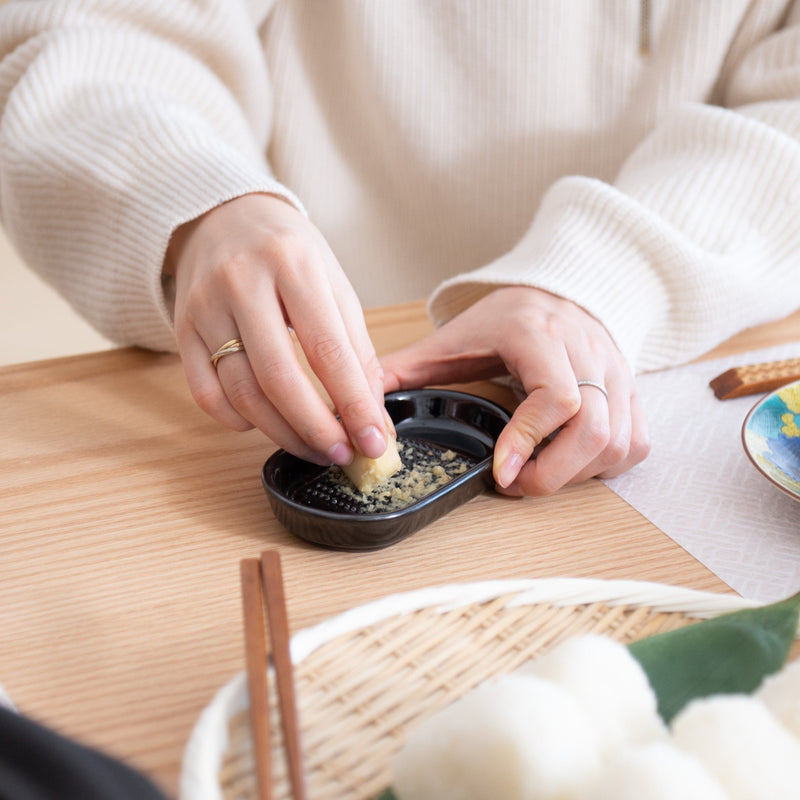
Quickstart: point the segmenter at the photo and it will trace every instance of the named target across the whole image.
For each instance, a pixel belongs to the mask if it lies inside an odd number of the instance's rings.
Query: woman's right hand
[[[322,464],[351,462],[354,448],[368,457],[378,457],[385,451],[390,423],[383,407],[383,372],[368,334],[359,301],[326,241],[305,216],[283,199],[267,194],[247,194],[217,207],[173,233],[164,268],[175,277],[175,328],[177,344],[191,392],[198,405],[217,421],[234,430],[260,429],[277,445],[304,459]],[[332,411],[300,364],[289,327],[293,329],[309,365],[334,403]],[[210,356],[227,341],[241,337],[245,350],[221,357],[215,370]]]

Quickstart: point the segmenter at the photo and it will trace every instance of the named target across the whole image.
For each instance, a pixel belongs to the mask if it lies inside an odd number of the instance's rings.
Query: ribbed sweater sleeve
[[[253,191],[274,192],[307,209],[363,299],[373,305],[419,297],[437,285],[428,308],[439,325],[498,285],[527,284],[572,299],[603,323],[637,372],[688,361],[741,329],[800,308],[800,224],[800,2],[768,0],[642,4],[653,12],[649,54],[641,56],[635,40],[639,10],[635,3],[462,1],[425,3],[340,0],[11,0],[0,7],[0,215],[22,258],[108,338],[158,349],[175,347],[161,269],[172,230],[225,200]]]
[[[273,192],[297,202],[273,177],[264,157],[270,126],[270,87],[260,42],[246,6],[236,0],[200,4],[178,0],[162,3],[59,0],[55,2],[11,3],[2,10],[0,52],[6,54],[0,66],[0,204],[4,224],[25,261],[57,289],[86,318],[111,340],[156,349],[174,349],[170,309],[163,292],[161,268],[170,235],[178,225],[233,197],[252,191]]]
[[[500,284],[530,285],[572,299],[603,322],[631,364],[640,372],[692,359],[742,328],[787,314],[800,306],[800,67],[800,28],[797,9],[785,27],[749,49],[722,78],[720,105],[693,104],[666,118],[633,150],[612,182],[576,176],[561,177],[549,188],[529,229],[510,252],[484,267],[444,282],[433,295],[428,308],[439,325]]]

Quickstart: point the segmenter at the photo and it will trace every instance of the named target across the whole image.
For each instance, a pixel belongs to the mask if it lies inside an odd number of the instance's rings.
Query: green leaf
[[[793,641],[797,633],[800,610],[800,592],[787,599],[768,605],[737,611],[668,632],[652,636],[630,644],[628,648],[644,669],[656,694],[660,716],[668,723],[691,699],[722,693],[749,693],[756,689],[766,676],[781,669],[787,658]]]
[[[375,800],[396,800],[396,796],[391,788],[387,788],[378,796],[373,799]]]

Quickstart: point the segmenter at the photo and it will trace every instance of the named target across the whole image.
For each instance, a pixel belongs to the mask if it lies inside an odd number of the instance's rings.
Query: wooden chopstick
[[[259,800],[272,800],[271,736],[270,731],[268,689],[268,672],[262,580],[259,560],[251,558],[241,561],[240,568],[245,634],[246,661],[250,707],[250,720],[253,739]]]
[[[290,636],[280,556],[277,551],[265,551],[261,556],[261,575],[265,595],[273,659],[285,750],[286,754],[293,800],[306,800],[299,723],[296,704],[294,682],[290,651]]]
[[[251,558],[243,559],[240,565],[245,629],[246,659],[250,705],[250,719],[254,744],[259,800],[272,800],[271,737],[269,723],[269,684],[264,609],[266,603],[266,621],[268,622],[283,736],[293,800],[307,800],[303,770],[302,752],[290,650],[290,636],[280,557],[278,551],[265,551],[259,560]]]

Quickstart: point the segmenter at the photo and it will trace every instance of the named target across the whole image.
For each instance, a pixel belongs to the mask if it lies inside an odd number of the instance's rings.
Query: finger
[[[257,427],[268,436],[279,446],[307,460],[324,465],[330,462],[311,449],[299,438],[265,398],[259,398],[257,403],[241,402],[239,395],[260,395],[258,387],[254,386],[254,377],[245,351],[230,353],[219,359],[215,369],[207,345],[198,334],[186,338],[185,351],[187,361],[195,366],[187,377],[196,403],[213,418],[232,429],[242,431]],[[235,405],[249,409],[253,407],[257,409],[254,413],[248,410],[246,417],[235,409]],[[216,337],[228,341],[237,337]]]
[[[223,373],[218,370],[223,387],[231,403],[238,412],[269,434],[274,441],[303,441],[303,450],[317,453],[316,461],[321,456],[337,464],[348,464],[352,458],[352,450],[344,430],[313,384],[297,357],[291,336],[285,325],[279,305],[275,297],[263,297],[258,301],[237,305],[242,311],[236,319],[247,351],[247,369]],[[285,448],[299,455],[299,448],[294,444]]]
[[[565,349],[554,344],[546,350],[536,349],[537,355],[546,359],[542,364],[537,360],[521,365],[520,379],[527,394],[526,398],[517,408],[496,442],[493,466],[494,479],[501,488],[511,486],[537,446],[574,416],[581,407],[581,399]],[[526,474],[531,472],[530,467],[526,467]]]
[[[598,466],[610,457],[609,445],[612,440],[612,428],[620,433],[618,445],[627,454],[628,438],[625,432],[627,425],[627,394],[620,402],[619,393],[610,392],[611,399],[607,399],[600,390],[592,386],[580,386],[581,405],[577,414],[564,425],[552,442],[536,459],[535,468],[527,472],[520,484],[525,494],[549,494],[568,484],[582,481],[597,474]]]
[[[351,440],[363,455],[376,458],[383,454],[388,444],[388,434],[382,402],[377,400],[375,387],[380,384],[377,360],[371,345],[366,344],[366,327],[358,335],[358,353],[330,288],[322,288],[312,299],[306,287],[299,287],[292,281],[280,286],[280,295],[310,366],[321,382],[331,399]],[[362,359],[366,359],[373,371],[372,380],[366,377]]]
[[[382,357],[381,362],[385,376],[384,381],[385,392],[416,388],[434,384],[446,384],[470,380],[479,380],[495,377],[505,371],[501,359],[494,348],[470,340],[474,329],[461,324],[461,318],[456,318],[419,341],[403,349]]]
[[[325,465],[330,464],[330,459],[311,448],[294,430],[289,422],[282,416],[268,399],[264,396],[246,353],[240,352],[226,357],[218,362],[217,370],[220,383],[234,408],[242,408],[253,425],[266,434],[278,446],[299,457],[316,464]]]
[[[632,427],[630,390],[627,386],[627,377],[621,374],[616,378],[608,379],[608,396],[606,400],[608,420],[608,433],[605,445],[589,462],[581,466],[569,480],[568,483],[578,483],[601,474],[605,470],[614,468],[617,464],[626,463],[630,452]],[[591,392],[602,394],[594,385],[581,386],[582,394]],[[584,426],[588,422],[581,418],[579,423]]]
[[[616,477],[642,461],[649,455],[651,445],[646,414],[638,393],[634,392],[630,400],[630,414],[631,426],[628,453],[624,459],[598,473],[599,477],[606,478]]]
[[[214,368],[205,342],[196,334],[184,341],[183,354],[189,387],[199,407],[220,423],[234,430],[243,431],[257,427],[269,436],[279,446],[307,460],[324,465],[330,462],[307,447],[303,441],[292,432],[288,425],[268,403],[259,403],[259,411],[249,419],[237,412],[234,403],[239,405],[238,397],[232,402],[229,398],[229,393],[235,397],[239,393],[258,393],[245,351],[224,355]],[[226,393],[223,381],[230,387]],[[227,378],[220,378],[220,369]],[[233,367],[238,360],[239,366]]]
[[[380,407],[384,406],[384,371],[367,328],[363,311],[356,295],[349,283],[344,281],[342,286],[334,286],[335,301],[341,310],[341,314],[348,337],[353,347],[373,396]],[[394,429],[392,423],[389,429]]]
[[[551,494],[569,483],[575,482],[577,476],[589,467],[607,447],[610,435],[609,413],[606,399],[601,392],[591,387],[580,387],[581,402],[578,412],[563,424],[557,435],[517,477],[516,485],[526,495],[538,496]]]
[[[217,373],[212,364],[209,349],[203,339],[193,331],[179,338],[178,347],[190,391],[197,405],[213,419],[232,430],[243,431],[251,429],[255,426],[235,410],[229,401],[220,383]],[[220,339],[220,344],[234,337],[227,339]]]

